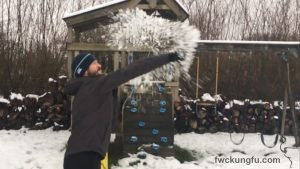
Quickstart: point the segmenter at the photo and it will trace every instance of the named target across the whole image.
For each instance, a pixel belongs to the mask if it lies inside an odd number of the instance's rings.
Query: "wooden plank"
[[[155,122],[166,122],[173,121],[173,117],[171,113],[171,112],[167,114],[158,114],[160,113],[154,114],[135,114],[129,113],[125,115],[124,116],[123,121],[126,122],[141,121],[142,119],[142,121],[146,120],[152,122],[150,121]]]
[[[158,109],[158,111],[155,111],[144,113],[135,112],[125,111],[123,116],[123,120],[126,121],[130,121],[137,120],[135,121],[141,120],[145,120],[145,119],[153,121],[172,121],[173,116],[172,113],[172,109],[171,111],[170,109],[163,113],[160,113]]]
[[[164,126],[162,127],[164,128],[159,128],[155,127],[151,128],[136,128],[124,127],[124,135],[137,135],[147,137],[165,136],[173,136],[175,131],[173,126],[168,124],[168,127]],[[154,134],[153,132],[158,132]]]
[[[138,106],[125,105],[124,111],[127,113],[127,112],[131,114],[166,114],[172,110],[171,102],[167,102],[165,106],[161,106],[158,104],[147,104],[149,105],[144,104],[136,105]],[[160,108],[165,109],[166,112],[160,112]],[[133,110],[134,109],[136,110]]]
[[[150,10],[148,9],[156,10],[154,9],[163,10],[171,10],[167,5],[163,4],[156,5],[156,7],[152,8],[150,5],[146,4],[139,4],[138,3],[137,8],[145,10]]]
[[[157,122],[166,123],[166,125],[169,124],[170,126],[172,122],[173,124],[173,117],[171,115],[165,116],[149,116],[139,115],[135,115],[133,116],[127,116],[124,118],[123,119],[124,126],[128,123],[134,123],[134,124],[139,122],[140,121],[145,121],[145,119],[149,119],[147,120],[151,121],[146,124],[155,124]]]
[[[154,137],[135,135],[124,135],[123,140],[123,144],[126,145],[134,145],[136,146],[146,144],[150,144],[154,143],[165,146],[166,145],[170,145],[170,146],[174,144],[174,136],[172,135],[166,135]],[[133,136],[137,137],[137,141],[132,143],[131,138]],[[163,142],[161,141],[161,137],[165,137],[167,138],[167,142]]]
[[[173,143],[174,141],[174,128],[167,130],[160,130],[157,135],[152,135],[152,130],[148,129],[146,131],[138,130],[140,131],[128,132],[123,132],[123,141],[129,141],[134,144],[137,144],[135,143],[130,141],[132,136],[133,137],[136,136],[137,138],[137,142],[145,144],[146,143],[152,143],[154,142],[159,143],[163,143],[161,139],[163,138],[161,137],[167,137],[167,143]]]
[[[124,130],[130,130],[128,129],[136,130],[140,130],[151,129],[156,128],[161,130],[166,129],[172,129],[174,128],[174,124],[173,121],[158,121],[152,122],[154,121],[148,121],[143,120],[139,121],[128,121],[124,122]],[[144,126],[141,126],[139,125],[143,123],[144,123]]]
[[[164,137],[166,136],[170,137],[174,135],[174,130],[173,128],[169,129],[161,129],[163,130],[156,129],[158,130],[158,134],[154,135],[153,133],[152,135],[152,129],[148,129],[132,130],[129,129],[127,130],[126,131],[124,127],[124,139],[127,135],[128,137],[135,136],[140,137],[142,140],[142,138],[147,141],[147,139],[159,139],[158,142],[159,140],[160,142],[160,137]]]
[[[134,95],[126,102],[125,107],[126,108],[132,107],[133,106],[141,109],[144,108],[149,112],[158,110],[159,112],[159,108],[162,107],[169,109],[171,109],[172,104],[171,101],[171,95],[159,94],[154,95],[150,94],[146,94],[142,95]],[[136,102],[137,105],[132,105],[132,102]],[[161,105],[161,101],[163,104],[163,101],[165,105]]]
[[[167,87],[178,87],[179,86],[179,82],[166,82],[165,85]]]

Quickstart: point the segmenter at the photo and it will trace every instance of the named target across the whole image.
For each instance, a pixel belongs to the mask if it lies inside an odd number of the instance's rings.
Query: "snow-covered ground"
[[[261,169],[269,168],[276,169],[288,169],[290,166],[290,162],[279,149],[279,144],[274,148],[270,149],[263,146],[260,140],[259,134],[246,134],[244,142],[240,145],[234,145],[230,140],[229,133],[204,134],[189,133],[185,134],[179,134],[175,135],[175,143],[181,147],[191,151],[197,157],[197,161],[181,163],[173,157],[164,158],[148,155],[146,159],[140,160],[141,162],[131,167],[129,163],[134,162],[138,160],[135,155],[119,160],[119,166],[112,166],[113,169],[222,169],[232,169],[236,168],[243,169],[248,169],[252,168]],[[71,132],[65,131],[54,132],[50,129],[38,131],[29,131],[25,129],[15,131],[13,130],[8,131],[6,130],[0,130],[0,169],[62,169],[63,163],[64,147]],[[252,157],[261,160],[264,158],[276,158],[280,160],[280,163],[252,163],[247,165],[246,163],[220,163],[216,162],[216,157],[237,160],[237,158],[244,158],[247,163]],[[293,163],[293,169],[299,169],[299,149],[288,149],[287,156],[290,156]],[[294,142],[294,137],[287,137],[287,142],[284,146],[291,146]],[[269,144],[273,143],[274,136],[269,136],[264,140]],[[234,134],[232,139],[237,140],[241,138],[241,134]]]

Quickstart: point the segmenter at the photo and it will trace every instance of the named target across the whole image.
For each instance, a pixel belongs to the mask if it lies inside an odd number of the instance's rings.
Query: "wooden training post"
[[[285,141],[283,139],[285,128],[286,112],[287,104],[288,96],[288,92],[286,87],[285,89],[284,95],[283,110],[282,120],[281,127],[281,136],[280,140],[281,142]]]
[[[174,156],[174,137],[173,120],[172,107],[173,109],[172,100],[172,87],[169,87],[167,83],[157,83],[145,90],[141,90],[141,88],[136,88],[132,85],[128,85],[124,88],[127,93],[127,97],[123,104],[124,105],[123,110],[123,156],[128,156],[128,153],[146,152],[164,157],[170,156]]]
[[[286,62],[287,70],[287,82],[288,96],[289,96],[288,98],[292,116],[293,120],[294,131],[295,141],[295,146],[299,147],[298,146],[300,145],[298,131],[297,119],[295,113],[295,102],[292,95],[290,80],[290,75],[289,62]]]
[[[197,70],[196,85],[196,99],[200,98],[199,97],[199,71],[200,63],[200,59],[201,58],[197,57]]]
[[[286,71],[287,75],[285,87],[285,91],[284,106],[283,118],[282,119],[282,126],[283,124],[281,131],[282,136],[281,141],[285,141],[283,139],[284,134],[284,130],[283,128],[285,124],[285,120],[287,105],[287,101],[290,106],[290,112],[292,116],[293,121],[294,133],[295,141],[295,145],[296,147],[300,146],[298,130],[297,118],[295,114],[295,102],[293,98],[292,93],[290,79],[290,69],[288,57],[288,53],[286,52],[281,52],[280,55],[281,59],[285,62],[286,66]]]
[[[216,77],[215,90],[215,95],[217,95],[218,91],[218,84],[219,70],[219,56],[217,56],[216,63]]]

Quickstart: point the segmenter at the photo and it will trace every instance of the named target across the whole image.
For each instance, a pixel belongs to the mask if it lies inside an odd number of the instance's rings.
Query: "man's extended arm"
[[[159,56],[149,57],[145,59],[141,59],[133,63],[122,69],[120,69],[116,71],[109,74],[104,78],[99,79],[98,84],[99,82],[99,87],[101,87],[102,91],[109,91],[126,82],[132,79],[141,75],[149,72],[170,62],[180,60],[180,59],[176,53],[172,53],[170,54],[164,54]]]

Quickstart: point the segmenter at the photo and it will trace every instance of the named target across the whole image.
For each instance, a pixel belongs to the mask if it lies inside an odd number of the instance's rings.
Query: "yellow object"
[[[106,153],[105,157],[102,161],[101,159],[101,169],[108,169],[108,153]]]

